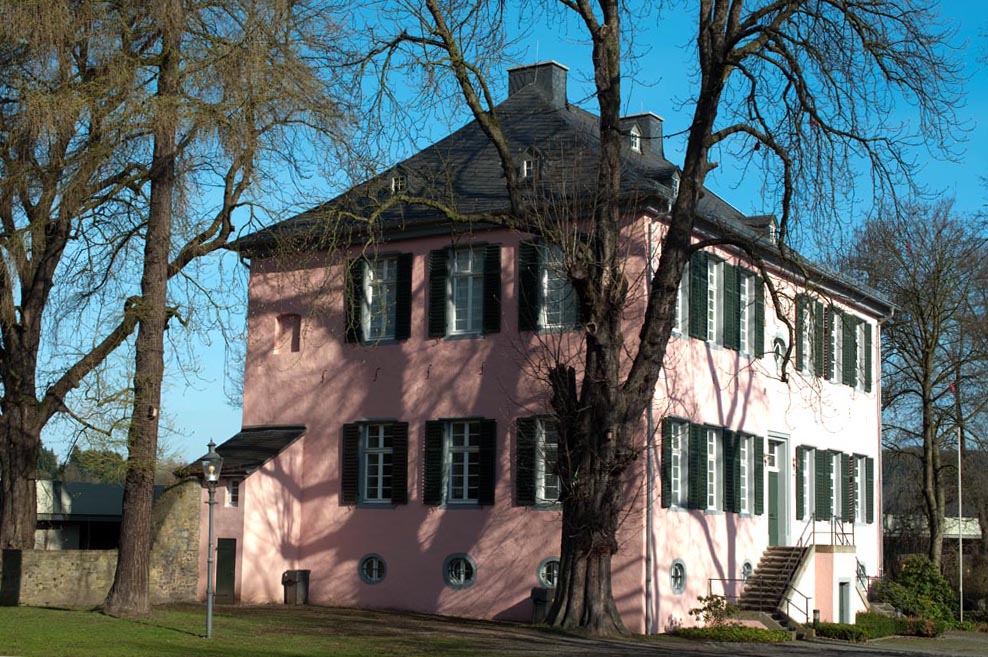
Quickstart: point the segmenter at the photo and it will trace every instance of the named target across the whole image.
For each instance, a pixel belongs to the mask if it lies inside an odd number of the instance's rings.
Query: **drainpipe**
[[[645,635],[652,634],[653,566],[652,562],[653,542],[653,495],[654,483],[653,460],[654,435],[653,400],[649,400],[646,413],[647,434],[646,439],[646,529],[645,617]],[[648,231],[647,239],[648,255],[647,262],[646,293],[649,298],[651,291],[653,248],[652,240],[654,221],[650,221],[647,225]]]

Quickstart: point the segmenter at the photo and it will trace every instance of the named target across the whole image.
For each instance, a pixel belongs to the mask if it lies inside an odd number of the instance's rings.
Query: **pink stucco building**
[[[539,373],[548,353],[565,356],[580,349],[579,316],[568,284],[554,266],[559,250],[529,235],[483,226],[453,225],[425,207],[385,206],[395,192],[436,193],[468,210],[503,207],[504,193],[495,152],[473,122],[351,193],[238,243],[250,263],[248,338],[242,431],[218,448],[226,458],[217,514],[219,595],[245,603],[281,602],[283,571],[310,570],[309,601],[315,604],[389,608],[483,618],[530,620],[533,588],[551,588],[558,565],[560,523],[554,430]],[[726,234],[746,241],[763,259],[797,337],[787,382],[780,376],[791,333],[766,301],[765,288],[754,264],[733,247],[696,252],[681,286],[678,322],[651,410],[641,419],[641,452],[614,564],[613,594],[629,629],[656,633],[693,620],[687,613],[701,594],[746,592],[748,604],[780,608],[799,622],[818,608],[824,620],[850,619],[865,603],[860,572],[876,575],[881,565],[878,332],[891,307],[879,297],[803,261],[798,272],[773,255],[773,219],[745,216],[712,194],[706,195],[695,239]],[[510,70],[509,97],[498,108],[525,181],[550,195],[588,183],[579,155],[595,148],[596,118],[566,101],[566,68],[551,62]],[[627,276],[633,290],[626,318],[632,343],[679,173],[662,155],[662,119],[644,113],[626,118]],[[783,561],[787,585],[775,594],[759,586],[774,561]],[[380,212],[374,230],[336,214],[341,207]],[[798,546],[800,550],[768,552],[769,546]],[[207,553],[204,521],[202,573]]]

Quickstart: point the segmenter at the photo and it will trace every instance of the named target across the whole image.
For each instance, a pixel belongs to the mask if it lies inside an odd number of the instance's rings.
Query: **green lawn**
[[[383,656],[446,656],[498,654],[501,650],[483,642],[484,629],[501,638],[516,632],[539,635],[537,631],[504,624],[487,624],[463,621],[480,633],[478,639],[465,642],[455,629],[457,625],[443,619],[405,614],[380,614],[341,609],[272,607],[222,607],[214,615],[214,638],[205,640],[205,610],[203,606],[181,605],[156,610],[150,618],[141,621],[111,618],[95,612],[32,608],[0,608],[0,655],[98,657],[155,655],[160,656],[242,656],[271,657],[284,655]]]

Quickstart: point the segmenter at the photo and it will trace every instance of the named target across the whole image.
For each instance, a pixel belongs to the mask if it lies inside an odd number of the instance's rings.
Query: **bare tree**
[[[816,226],[843,223],[838,200],[858,161],[866,162],[877,193],[893,193],[898,182],[910,180],[909,138],[918,136],[937,149],[947,138],[957,70],[943,55],[944,34],[936,31],[935,13],[930,3],[872,0],[866,2],[701,0],[698,7],[695,37],[698,81],[680,179],[637,341],[627,340],[622,323],[629,295],[621,233],[627,208],[622,196],[621,115],[624,49],[632,37],[623,24],[628,6],[613,0],[562,0],[524,6],[525,20],[537,20],[540,9],[575,16],[590,43],[599,140],[594,162],[595,185],[580,198],[579,239],[567,242],[566,271],[579,296],[584,330],[581,367],[558,362],[551,373],[551,401],[560,425],[562,508],[561,571],[549,621],[560,627],[581,627],[599,635],[624,630],[611,593],[611,558],[619,548],[615,534],[628,501],[624,495],[630,465],[639,451],[641,417],[652,400],[673,325],[678,284],[691,253],[704,248],[731,244],[755,259],[757,245],[738,237],[694,242],[694,227],[708,174],[715,166],[710,150],[729,146],[752,171],[760,171],[779,219],[778,257],[789,258],[792,230],[811,218]],[[502,125],[486,73],[507,42],[502,4],[483,0],[425,1],[422,6],[401,5],[412,15],[407,25],[371,27],[370,35],[393,34],[374,46],[376,74],[404,66],[418,73],[425,67],[429,94],[445,99],[456,89],[499,156],[508,199],[507,206],[495,212],[466,212],[456,207],[456,199],[396,194],[391,202],[425,205],[457,221],[480,221],[540,234],[545,222],[519,178],[519,168]],[[889,107],[904,97],[917,109],[916,132],[910,134],[887,122]],[[783,311],[776,289],[769,287],[777,314]]]
[[[941,460],[945,450],[955,445],[958,426],[963,430],[970,423],[980,423],[986,404],[984,380],[988,370],[988,351],[984,342],[976,338],[988,316],[978,297],[988,283],[988,234],[983,220],[957,216],[948,200],[933,205],[911,204],[881,211],[857,231],[847,264],[864,282],[887,295],[898,310],[886,326],[882,348],[883,376],[883,419],[887,445],[901,448],[918,447],[922,470],[923,509],[929,531],[928,557],[939,565],[942,553],[944,511],[947,498],[948,471],[955,464]]]
[[[114,615],[146,615],[149,611],[150,522],[158,438],[162,378],[164,374],[164,335],[170,319],[180,313],[168,300],[169,280],[195,260],[225,245],[233,230],[232,213],[249,202],[251,188],[277,165],[298,166],[298,136],[309,136],[311,149],[343,144],[344,105],[333,92],[331,64],[336,31],[328,21],[331,5],[318,2],[170,0],[156,4],[137,20],[145,21],[156,45],[151,67],[157,79],[151,129],[155,143],[149,174],[150,200],[145,233],[138,336],[136,341],[132,412],[128,435],[128,459],[119,555],[114,581],[103,608]],[[187,197],[193,183],[217,185],[222,195],[215,212],[200,221],[187,208]],[[205,226],[178,248],[174,245],[179,222]],[[198,159],[203,168],[198,172],[189,165]]]

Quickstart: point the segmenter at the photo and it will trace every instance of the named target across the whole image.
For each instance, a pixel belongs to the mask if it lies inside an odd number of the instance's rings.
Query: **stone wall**
[[[18,604],[47,607],[78,608],[96,607],[102,603],[112,583],[117,557],[117,550],[19,550],[3,551],[2,576],[2,603],[7,605]],[[151,599],[153,604],[194,600],[198,575],[198,548],[200,488],[196,481],[184,481],[166,490],[154,505],[152,522]]]

